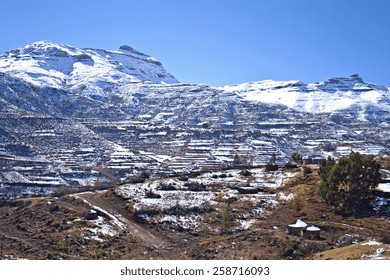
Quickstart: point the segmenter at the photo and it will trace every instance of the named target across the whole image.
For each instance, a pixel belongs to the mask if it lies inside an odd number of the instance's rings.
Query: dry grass
[[[338,248],[315,254],[312,259],[319,260],[347,260],[368,259],[372,259],[376,256],[382,259],[390,260],[390,245],[386,244],[380,245],[370,245],[372,246],[365,245],[361,245],[365,243],[364,242],[357,244],[355,244]],[[384,253],[377,253],[382,251],[383,249]]]

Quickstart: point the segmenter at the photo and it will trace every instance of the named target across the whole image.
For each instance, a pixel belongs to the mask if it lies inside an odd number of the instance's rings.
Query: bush
[[[129,178],[129,183],[135,184],[144,183],[145,181],[145,179],[140,177],[134,177],[130,179]]]
[[[49,209],[50,214],[51,213],[58,212],[60,209],[61,208],[57,205],[53,206],[52,205]]]
[[[180,179],[178,180],[183,181],[187,181],[190,179],[186,176],[182,176],[178,178]]]
[[[198,192],[202,191],[206,191],[206,189],[207,189],[205,185],[198,182],[189,182],[184,185],[188,188],[189,191]]]
[[[252,175],[251,172],[246,169],[240,171],[240,175],[245,176],[243,177],[248,177]]]
[[[295,198],[293,201],[294,208],[297,212],[301,211],[302,207],[302,205],[300,199]]]
[[[296,164],[302,164],[302,157],[298,152],[297,154],[296,152],[291,155],[291,156],[293,160]]]
[[[167,191],[171,191],[176,190],[176,189],[175,185],[171,184],[160,184],[158,188],[160,190]]]
[[[145,192],[145,197],[148,198],[157,199],[161,198],[161,195],[157,194],[159,193],[156,193],[151,189],[147,190]]]
[[[62,186],[60,187],[55,189],[52,194],[53,197],[61,197],[70,194],[77,192],[75,191],[79,191],[81,190],[74,189],[69,186]]]
[[[141,210],[136,210],[132,213],[132,217],[134,221],[138,223],[142,223],[146,222],[149,216],[155,216],[159,214],[159,213],[157,210],[153,209],[139,209]]]
[[[222,213],[221,218],[221,227],[222,233],[223,233],[227,232],[230,228],[232,224],[231,208],[230,207],[229,202],[228,204],[227,202],[226,207]]]
[[[380,168],[380,164],[375,161],[373,156],[359,155],[361,154],[352,152],[349,157],[341,157],[338,163],[337,163],[331,158],[321,163],[319,173],[321,179],[320,194],[322,197],[328,204],[333,205],[344,211],[349,211],[358,214],[366,210],[369,205],[370,200],[373,198],[373,191],[380,181],[381,177]]]
[[[275,165],[267,164],[265,168],[267,172],[268,171],[277,171],[278,169],[278,165]]]
[[[303,169],[303,173],[304,177],[305,177],[310,174],[312,173],[312,169],[306,166],[304,166]]]
[[[147,171],[143,170],[138,174],[140,178],[142,178],[146,180],[146,179],[150,179],[150,175]]]

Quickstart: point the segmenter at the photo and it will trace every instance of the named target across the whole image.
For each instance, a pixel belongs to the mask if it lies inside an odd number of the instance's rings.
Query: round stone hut
[[[321,229],[315,226],[311,225],[312,226],[307,227],[304,233],[304,236],[310,239],[316,239],[320,238],[320,235]]]
[[[301,220],[299,218],[296,222],[296,223],[288,225],[287,228],[287,233],[291,235],[299,236],[303,236],[302,235],[304,231],[307,227],[307,224]]]

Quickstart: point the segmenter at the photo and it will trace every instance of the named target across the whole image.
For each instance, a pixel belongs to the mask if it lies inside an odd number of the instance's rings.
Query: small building
[[[295,163],[291,162],[287,162],[284,166],[285,169],[293,169],[298,168],[298,165]]]
[[[311,239],[316,239],[320,238],[320,235],[321,229],[316,226],[312,225],[308,225],[304,222],[302,220],[298,219],[296,223],[288,225],[287,228],[287,232],[288,234],[306,238]]]
[[[245,187],[237,187],[237,191],[241,194],[255,194],[259,192],[259,189],[256,187],[247,186]]]
[[[315,226],[311,225],[312,226],[307,227],[305,231],[303,236],[309,239],[319,239],[320,237],[320,235],[321,229]]]
[[[313,157],[312,159],[312,163],[317,165],[322,164],[320,163],[324,161],[327,160],[322,157],[318,156],[316,156],[318,157]]]
[[[85,219],[88,220],[94,220],[98,218],[98,214],[97,211],[96,211],[92,209],[91,209],[89,210],[88,210],[85,216]]]
[[[291,224],[287,226],[287,233],[291,235],[299,236],[303,236],[302,235],[304,231],[307,227],[307,224],[301,220],[299,219],[298,219],[295,224]]]
[[[326,160],[320,155],[314,155],[310,156],[306,156],[302,158],[302,160],[303,164],[307,165],[308,164],[314,164],[319,165],[322,161]]]
[[[302,160],[303,164],[307,165],[308,164],[312,164],[313,162],[311,157],[306,156],[302,158]]]

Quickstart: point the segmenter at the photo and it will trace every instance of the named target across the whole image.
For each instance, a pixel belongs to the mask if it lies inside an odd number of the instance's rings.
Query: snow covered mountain
[[[247,83],[236,85],[219,87],[223,90],[229,92],[234,92],[246,100],[267,103],[284,105],[295,110],[312,113],[327,113],[345,110],[354,106],[358,110],[360,119],[365,120],[367,114],[370,119],[370,113],[375,106],[378,110],[390,111],[390,92],[388,88],[364,82],[359,75],[355,74],[349,77],[335,77],[323,82],[308,84],[298,81],[275,81],[269,80],[251,83]]]
[[[34,193],[52,190],[62,186],[73,187],[93,187],[96,182],[106,182],[112,180],[122,182],[137,179],[146,169],[154,178],[232,164],[235,155],[240,155],[250,164],[260,165],[266,163],[274,152],[277,156],[277,163],[282,164],[290,161],[292,152],[298,152],[305,156],[320,157],[348,155],[352,150],[367,154],[390,155],[390,101],[389,88],[366,83],[357,75],[349,77],[333,78],[321,83],[307,84],[297,81],[276,82],[266,81],[221,87],[179,83],[158,61],[127,46],[123,46],[117,52],[95,49],[83,49],[46,42],[31,43],[23,48],[10,51],[0,56],[0,196],[19,196],[23,192]]]
[[[119,84],[148,81],[159,83],[179,83],[176,79],[163,68],[160,62],[153,58],[135,50],[128,46],[121,46],[118,51],[111,51],[95,49],[81,49],[65,45],[60,45],[46,41],[40,41],[28,45],[22,48],[10,51],[0,56],[0,72],[7,73],[14,77],[19,78],[35,86],[56,88],[57,89],[65,89],[75,93],[87,85],[93,91],[100,91],[112,83]]]

